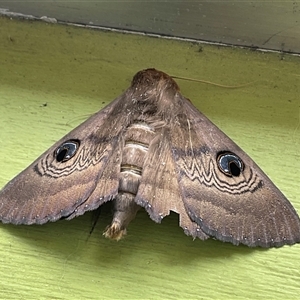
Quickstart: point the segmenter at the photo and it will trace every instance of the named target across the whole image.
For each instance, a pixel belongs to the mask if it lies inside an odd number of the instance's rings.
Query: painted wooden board
[[[300,212],[300,161],[299,157],[300,135],[300,58],[226,48],[220,48],[128,35],[122,35],[42,23],[0,19],[0,183],[1,187],[59,138],[114,98],[129,86],[132,76],[140,69],[154,67],[170,74],[208,80],[223,84],[232,85],[253,82],[249,86],[236,89],[226,89],[198,83],[177,80],[184,95],[243,148],[257,162]],[[227,299],[290,299],[298,297],[300,288],[300,245],[268,250],[252,249],[211,240],[203,242],[186,236],[178,225],[178,218],[175,213],[165,219],[161,225],[156,224],[142,211],[130,226],[127,237],[119,242],[113,242],[105,239],[101,234],[111,217],[110,209],[106,206],[93,233],[89,234],[92,224],[92,212],[71,221],[63,220],[41,226],[17,226],[0,224],[0,299],[7,299],[146,299]]]
[[[34,1],[30,0],[14,1],[0,1],[0,15],[5,14],[9,16],[23,14],[38,18],[52,18],[47,21],[71,22],[91,26],[98,26],[123,30],[143,32],[165,36],[195,39],[204,41],[270,49],[295,53],[300,53],[300,41],[299,28],[300,6],[298,1],[263,1],[259,0],[245,1],[233,1],[229,0],[217,1],[208,0],[180,1],[175,0],[151,1],[132,0],[129,2],[125,0],[115,1],[80,1],[66,0],[62,3],[52,0],[44,0]]]

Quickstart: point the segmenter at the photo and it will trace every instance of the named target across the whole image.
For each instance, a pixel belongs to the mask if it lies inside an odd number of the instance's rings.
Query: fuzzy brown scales
[[[204,240],[211,237],[237,245],[241,243],[249,246],[274,247],[300,242],[300,220],[292,205],[263,172],[236,144],[194,107],[188,99],[182,96],[175,81],[165,73],[152,69],[139,71],[134,77],[131,86],[121,95],[104,108],[73,130],[54,145],[4,187],[0,193],[0,218],[3,223],[24,224],[41,224],[63,218],[71,219],[88,211],[96,209],[107,201],[114,201],[114,211],[113,220],[103,233],[106,237],[117,240],[123,237],[129,224],[134,218],[138,210],[142,207],[146,210],[153,221],[159,222],[172,211],[178,213],[180,225],[187,235]]]
[[[117,240],[121,239],[126,233],[126,229],[130,222],[135,218],[136,214],[140,207],[135,201],[135,197],[138,192],[139,187],[143,170],[144,163],[148,153],[150,144],[158,133],[156,132],[154,127],[150,127],[147,123],[142,123],[138,121],[129,126],[124,134],[124,144],[121,163],[121,169],[119,183],[118,193],[114,201],[114,216],[111,225],[107,227],[104,233],[105,237]]]

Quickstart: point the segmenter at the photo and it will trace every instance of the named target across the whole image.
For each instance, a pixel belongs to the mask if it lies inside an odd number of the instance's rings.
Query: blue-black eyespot
[[[59,162],[65,162],[72,158],[77,152],[79,148],[80,144],[79,140],[69,140],[63,143],[55,150],[54,155],[58,163]]]
[[[226,152],[222,152],[218,153],[217,158],[217,163],[220,170],[222,172],[226,175],[232,177],[238,177],[244,169],[244,164],[242,160],[235,154],[234,153],[225,151]]]

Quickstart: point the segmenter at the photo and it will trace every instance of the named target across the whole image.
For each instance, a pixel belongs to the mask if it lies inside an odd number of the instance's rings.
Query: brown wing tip
[[[225,242],[229,242],[235,245],[243,244],[249,247],[256,247],[269,248],[273,247],[277,248],[281,247],[285,245],[292,245],[300,242],[300,232],[296,231],[292,233],[290,233],[289,237],[284,235],[277,234],[266,236],[258,236],[257,234],[249,235],[238,236],[234,234],[227,234],[219,230],[214,229],[204,224],[203,220],[191,212],[189,212],[191,219],[198,224],[203,232],[209,236],[221,241]]]

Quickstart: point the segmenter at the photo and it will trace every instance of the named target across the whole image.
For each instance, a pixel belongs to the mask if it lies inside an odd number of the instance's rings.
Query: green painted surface
[[[35,22],[0,19],[0,185],[1,187],[59,138],[118,95],[129,86],[131,78],[138,70],[149,67],[155,67],[172,75],[185,76],[230,85],[254,82],[249,86],[236,89],[225,89],[203,84],[177,80],[184,95],[249,153],[272,179],[300,212],[300,160],[299,156],[300,136],[300,58],[276,54],[258,53],[247,50],[202,46],[202,51],[194,44],[129,35],[116,34]],[[176,213],[164,219],[161,225],[156,224],[143,212],[139,213],[135,221],[130,225],[127,238],[117,243],[104,239],[101,233],[112,217],[106,208],[93,234],[89,236],[93,214],[88,213],[71,221],[61,221],[40,226],[24,226],[0,225],[0,299],[132,299],[136,298],[173,299],[299,299],[300,287],[300,245],[267,250],[238,247],[212,240],[204,242],[186,237],[179,226]]]

